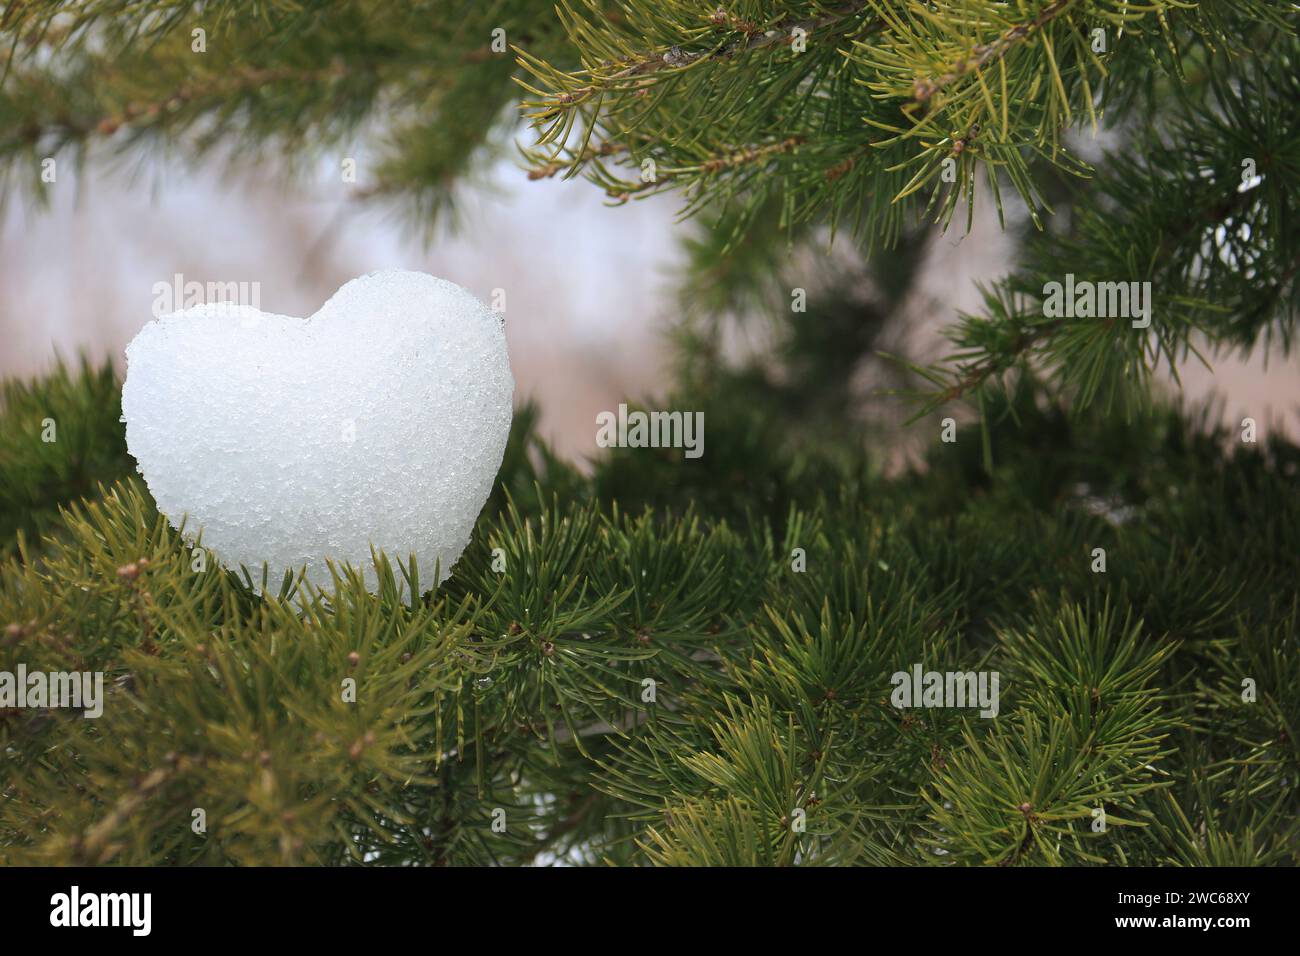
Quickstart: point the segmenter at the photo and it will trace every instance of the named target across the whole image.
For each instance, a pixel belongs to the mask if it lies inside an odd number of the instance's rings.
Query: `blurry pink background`
[[[387,266],[418,269],[453,280],[489,302],[494,289],[505,289],[508,341],[520,398],[531,395],[542,404],[542,432],[562,453],[579,460],[595,454],[595,415],[625,399],[660,395],[669,385],[662,329],[673,317],[672,285],[680,234],[691,226],[674,222],[679,199],[670,195],[608,208],[600,191],[581,180],[531,180],[511,161],[491,168],[485,185],[463,191],[457,229],[440,231],[429,243],[389,205],[356,201],[332,159],[313,182],[286,183],[283,175],[248,170],[235,174],[152,160],[144,173],[92,167],[83,180],[61,166],[51,209],[36,210],[21,196],[10,195],[0,229],[0,375],[31,375],[49,367],[56,353],[121,356],[123,347],[150,317],[154,284],[181,273],[188,282],[260,282],[260,307],[267,312],[309,316],[347,279]],[[939,332],[957,308],[977,309],[976,280],[993,278],[1008,269],[1008,247],[987,207],[970,237],[934,236],[922,287],[906,309],[913,353],[934,358],[945,351]],[[1215,386],[1225,396],[1224,417],[1237,424],[1245,416],[1300,436],[1300,368],[1293,358],[1256,356],[1247,362],[1220,359],[1214,375],[1196,364],[1182,368],[1185,391],[1198,398]]]

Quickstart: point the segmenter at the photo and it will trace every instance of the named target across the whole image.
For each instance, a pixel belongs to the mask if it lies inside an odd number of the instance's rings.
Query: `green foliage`
[[[1048,0],[616,2],[218,3],[29,0],[0,12],[0,174],[38,179],[42,158],[79,158],[98,140],[127,154],[160,143],[195,157],[228,145],[304,158],[378,138],[357,194],[402,197],[425,225],[516,126],[512,105],[520,95],[540,140],[524,150],[533,178],[586,174],[616,202],[677,188],[706,227],[689,241],[673,407],[706,413],[707,454],[620,448],[578,470],[536,438],[537,409],[518,409],[499,478],[466,551],[442,588],[424,591],[420,568],[377,555],[378,593],[342,566],[324,594],[289,579],[262,596],[197,552],[155,509],[124,451],[115,373],[87,366],[3,387],[0,427],[0,670],[103,672],[107,691],[102,717],[54,708],[0,708],[0,861],[7,863],[825,865],[1271,865],[1300,863],[1300,494],[1300,448],[1275,436],[1253,446],[1213,423],[1213,409],[1169,408],[1148,389],[1154,367],[1204,352],[1291,344],[1295,319],[1299,126],[1294,5],[1266,0]],[[979,193],[1032,237],[1008,276],[950,330],[957,352],[940,366],[879,363],[924,256],[926,220],[947,226]],[[858,382],[868,371],[876,384],[917,393],[922,417],[959,398],[975,399],[980,417],[900,470],[896,434],[867,412]],[[1098,281],[1152,281],[1153,326],[1044,316],[1044,285],[1070,274]],[[895,707],[892,676],[914,669],[1000,675],[997,717],[959,707]],[[726,335],[756,315],[769,317],[769,349],[736,358]],[[1094,162],[1081,132],[1107,137]],[[517,59],[490,48],[499,27]]]
[[[222,161],[272,155],[300,170],[326,147],[338,164],[344,156],[358,160],[356,197],[400,197],[414,224],[425,227],[454,200],[454,182],[473,173],[487,155],[503,153],[515,124],[510,107],[518,95],[508,43],[554,55],[565,48],[547,3],[535,0],[458,3],[440,0],[395,4],[358,0],[160,2],[145,4],[116,0],[41,0],[5,5],[0,25],[0,186],[11,176],[35,199],[47,198],[49,185],[41,179],[42,160],[51,157],[81,166],[91,149],[127,155],[160,145],[189,158],[215,153]],[[193,30],[205,31],[200,52]],[[493,30],[505,30],[495,50]]]
[[[1291,4],[1226,0],[1133,4],[1116,0],[945,0],[940,3],[738,1],[707,8],[690,0],[670,0],[610,17],[599,0],[564,0],[559,11],[583,68],[521,51],[538,145],[530,154],[535,167],[584,174],[617,202],[658,192],[683,190],[686,214],[711,213],[715,240],[694,245],[688,291],[731,289],[723,305],[747,300],[757,270],[785,278],[775,263],[782,234],[801,246],[845,225],[867,252],[911,236],[924,218],[947,227],[962,208],[969,228],[978,194],[1003,218],[1025,215],[1051,238],[1028,240],[1021,268],[986,292],[982,313],[963,317],[949,332],[958,350],[936,369],[916,369],[932,383],[918,392],[922,412],[968,396],[983,403],[1016,372],[1050,369],[1078,408],[1097,400],[1127,414],[1150,393],[1144,386],[1159,363],[1264,343],[1289,349],[1295,322],[1297,243],[1291,199],[1300,187],[1291,157],[1297,154],[1295,10]],[[1044,315],[1045,284],[1069,275],[1097,282],[1152,282],[1155,321],[1148,332],[1121,322]],[[1090,166],[1084,130],[1117,144]],[[1058,208],[1073,211],[1067,226],[1052,228],[1049,216]]]
[[[915,393],[925,411],[962,398],[981,403],[1024,371],[1047,372],[1079,408],[1095,400],[1130,415],[1157,365],[1259,345],[1290,347],[1295,323],[1297,240],[1290,202],[1299,189],[1295,5],[1277,0],[1026,0],[1011,5],[1001,0],[724,0],[626,4],[603,0],[377,3],[366,0],[214,3],[33,0],[7,6],[0,22],[0,182],[20,181],[37,200],[49,196],[42,164],[48,157],[80,163],[92,148],[133,157],[159,145],[189,157],[255,158],[271,151],[301,172],[322,156],[359,161],[356,199],[391,198],[426,230],[454,205],[456,183],[470,177],[518,135],[520,108],[535,134],[519,144],[532,179],[584,174],[617,202],[676,189],[710,229],[692,243],[683,293],[688,323],[714,324],[720,313],[774,314],[771,292],[812,285],[807,258],[791,270],[791,249],[821,253],[832,238],[848,232],[850,256],[918,244],[926,224],[970,220],[977,202],[991,203],[1011,228],[1026,219],[1049,236],[1026,241],[1019,269],[986,291],[984,306],[949,329],[957,350],[918,388],[901,373],[878,384]],[[1070,274],[1093,281],[1152,282],[1155,320],[1151,328],[1043,315],[1044,285]],[[832,326],[813,377],[843,382],[880,316],[843,309],[842,285],[826,290],[821,312],[859,318],[866,337]],[[810,317],[783,323],[806,334],[819,325]],[[899,261],[893,255],[872,265],[878,279]],[[1260,181],[1239,190],[1248,159]],[[1096,136],[1110,148],[1094,159]]]
[[[124,428],[120,420],[119,380],[110,362],[94,367],[84,360],[76,371],[61,363],[47,376],[28,382],[12,379],[0,383],[0,528],[0,556],[12,553],[19,531],[36,538],[55,524],[60,504],[93,493],[98,482],[111,481],[134,469],[126,450]]]
[[[1157,408],[1138,421],[1068,420],[1030,393],[1015,410],[1023,425],[995,432],[996,473],[981,469],[977,425],[931,450],[927,469],[889,479],[816,443],[772,445],[768,473],[783,476],[778,514],[765,482],[728,485],[728,499],[692,496],[688,478],[664,492],[663,471],[605,457],[585,477],[553,457],[535,437],[532,411],[519,415],[500,483],[451,579],[438,591],[422,593],[419,570],[378,557],[381,587],[370,595],[355,569],[339,568],[328,594],[287,585],[260,598],[215,563],[197,571],[191,546],[157,514],[138,480],[122,479],[64,511],[39,548],[19,543],[0,569],[0,670],[103,670],[108,698],[98,720],[60,709],[0,711],[0,854],[6,862],[492,864],[575,862],[676,865],[1297,863],[1300,608],[1292,598],[1300,567],[1299,449],[1279,441],[1235,452],[1200,418]],[[919,664],[936,671],[999,671],[999,717],[957,708],[898,709],[891,704],[891,675]],[[1107,549],[1108,572],[1092,573],[1092,548]],[[625,500],[678,502],[629,512]],[[85,400],[73,404],[87,420],[103,409]],[[206,834],[191,830],[196,808],[206,813]],[[1244,702],[1242,679],[1256,682],[1257,700]]]
[[[1063,131],[1085,120],[1095,125],[1105,107],[1130,105],[1156,68],[1181,77],[1184,59],[1221,45],[1236,50],[1250,48],[1241,39],[1286,24],[1286,4],[1208,2],[1198,5],[1162,0],[1141,6],[1115,0],[1039,0],[1012,6],[993,0],[946,0],[940,4],[747,0],[709,7],[683,0],[633,7],[611,17],[599,0],[564,0],[559,9],[567,34],[582,53],[582,69],[548,63],[528,50],[519,55],[534,77],[527,103],[541,140],[574,171],[585,170],[617,200],[648,191],[688,187],[692,210],[709,201],[736,202],[756,209],[767,196],[779,196],[788,221],[816,218],[848,223],[877,238],[894,236],[902,222],[900,199],[929,193],[925,206],[946,223],[960,204],[972,202],[975,177],[985,169],[995,198],[1003,176],[1033,208],[1039,205],[1030,162],[1038,158],[1083,171],[1063,142]],[[655,160],[656,179],[620,180],[613,168],[640,165]],[[959,175],[943,184],[940,174],[945,159],[953,159]],[[1094,29],[1109,39],[1104,50],[1095,49]],[[538,163],[556,161],[539,151]]]
[[[948,333],[958,349],[950,366],[930,373],[937,388],[928,409],[972,391],[1006,386],[1008,370],[1022,370],[1030,359],[1051,369],[1059,389],[1071,395],[1077,408],[1100,400],[1107,409],[1128,414],[1151,395],[1148,379],[1162,361],[1175,369],[1191,353],[1249,350],[1258,344],[1290,351],[1297,317],[1300,237],[1292,202],[1300,187],[1300,112],[1296,73],[1300,44],[1278,39],[1232,68],[1222,56],[1214,60],[1204,90],[1175,97],[1163,124],[1134,134],[1124,148],[1106,155],[1069,229],[1032,244],[1022,264],[1013,275],[984,292],[984,313],[965,317]],[[1044,307],[1048,282],[1063,282],[1067,272],[1081,279],[1151,282],[1151,334],[1137,332],[1123,319],[1048,315]]]

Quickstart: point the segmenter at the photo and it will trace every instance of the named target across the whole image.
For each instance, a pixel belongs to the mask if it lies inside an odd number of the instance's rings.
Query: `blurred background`
[[[121,364],[123,347],[150,318],[155,284],[182,275],[187,282],[260,282],[260,307],[267,312],[309,316],[347,279],[390,266],[421,270],[453,280],[489,302],[495,288],[505,290],[509,346],[520,398],[533,397],[541,408],[541,432],[562,455],[578,461],[595,454],[595,415],[625,400],[662,398],[673,381],[670,333],[681,317],[685,246],[700,226],[675,221],[680,201],[673,193],[609,207],[602,192],[582,180],[530,179],[518,162],[496,159],[474,183],[458,187],[456,215],[432,234],[419,233],[394,201],[366,199],[357,185],[341,182],[338,157],[323,157],[311,175],[274,168],[264,160],[246,167],[227,158],[194,165],[154,158],[129,170],[111,161],[92,161],[80,175],[60,170],[46,209],[38,209],[14,189],[6,198],[0,235],[0,376],[30,376],[48,369],[58,356],[112,356]],[[918,360],[931,361],[946,353],[942,330],[957,309],[978,308],[977,281],[994,279],[1009,269],[1014,245],[984,206],[969,236],[931,234],[907,253],[919,260],[914,280],[890,317],[890,347]],[[1219,359],[1213,373],[1194,363],[1180,370],[1186,396],[1199,400],[1218,390],[1223,420],[1235,422],[1250,414],[1264,427],[1300,434],[1300,366],[1260,348],[1250,360]],[[855,386],[854,399],[870,415],[897,401],[876,395],[878,382],[868,373]],[[732,354],[753,351],[755,343],[732,338],[723,347]],[[804,322],[824,321],[812,308]]]

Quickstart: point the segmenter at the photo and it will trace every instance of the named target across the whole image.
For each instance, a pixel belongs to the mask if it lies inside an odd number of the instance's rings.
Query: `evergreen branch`
[[[181,86],[163,101],[150,103],[129,103],[115,114],[105,116],[92,126],[98,135],[110,136],[124,126],[129,126],[141,120],[156,120],[168,113],[209,100],[219,103],[234,95],[259,89],[276,83],[315,84],[345,76],[350,70],[342,63],[319,69],[302,70],[291,68],[251,68],[221,75],[201,84]],[[87,124],[78,128],[83,132],[93,128]]]
[[[1231,27],[1219,6],[1210,17],[1178,0],[1137,7],[1115,0],[1055,0],[1033,5],[1020,23],[1008,23],[1002,4],[958,0],[932,11],[926,3],[892,7],[872,1],[828,10],[773,10],[772,23],[815,23],[818,31],[804,52],[773,53],[785,33],[723,8],[701,25],[696,9],[678,1],[618,22],[580,13],[572,2],[560,8],[572,44],[597,64],[573,71],[521,51],[520,62],[533,76],[523,108],[530,114],[541,148],[529,155],[535,170],[585,171],[594,183],[619,197],[653,190],[644,183],[618,186],[586,147],[594,139],[632,146],[619,162],[629,165],[652,157],[660,169],[679,169],[675,184],[687,189],[686,215],[720,203],[742,212],[727,218],[744,223],[768,197],[781,196],[786,230],[801,222],[849,220],[871,246],[896,242],[906,217],[923,212],[946,226],[962,201],[973,208],[976,173],[984,166],[1000,212],[999,178],[1011,182],[1039,224],[1045,207],[1030,166],[1043,160],[1079,174],[1087,170],[1061,144],[1061,137],[1082,113],[1096,125],[1098,92],[1104,78],[1108,103],[1125,104],[1146,82],[1153,56],[1178,71],[1177,50],[1225,42],[1263,20],[1276,23],[1277,11],[1253,3],[1241,9]],[[782,166],[778,179],[761,183],[741,170],[714,175],[699,158],[735,148],[734,143],[776,143],[793,135],[804,138],[799,162]],[[1115,50],[1095,53],[1076,28],[1084,14],[1108,26]]]
[[[516,95],[505,37],[540,54],[553,55],[565,47],[547,0],[510,0],[469,8],[448,27],[439,2],[428,0],[375,16],[371,5],[353,0],[316,0],[290,5],[158,2],[142,4],[120,0],[45,1],[5,7],[13,19],[0,33],[0,132],[0,176],[30,179],[36,199],[47,197],[51,187],[40,179],[41,161],[71,150],[139,151],[165,141],[190,158],[207,155],[218,145],[243,147],[222,152],[223,161],[274,145],[292,162],[354,144],[359,130],[383,144],[377,155],[354,156],[370,180],[347,190],[356,199],[405,194],[416,200],[402,206],[422,227],[453,205],[453,185],[481,155],[503,148],[513,127],[508,107]],[[204,29],[206,48],[192,48],[191,30]]]
[[[760,164],[776,156],[793,152],[806,140],[800,136],[793,136],[779,142],[751,146],[719,155],[704,157],[691,165],[657,170],[654,178],[631,184],[621,180],[612,180],[605,184],[606,195],[623,203],[636,193],[663,188],[671,188],[679,178],[694,174],[709,175],[731,170],[750,164]]]
[[[0,854],[6,863],[161,865],[522,865],[554,860],[616,865],[1285,865],[1300,862],[1300,604],[1292,597],[1300,572],[1300,449],[1278,433],[1252,443],[1209,409],[1177,409],[1133,390],[1161,359],[1294,336],[1300,252],[1293,197],[1300,192],[1300,62],[1290,5],[1250,0],[1148,3],[1039,0],[1015,8],[994,0],[830,6],[801,0],[743,0],[711,13],[693,0],[622,6],[566,3],[558,20],[531,0],[500,0],[448,26],[420,5],[376,14],[370,5],[311,0],[284,6],[36,0],[4,7],[0,158],[10,168],[109,126],[125,149],[142,140],[341,143],[376,111],[396,110],[385,160],[363,195],[410,190],[427,203],[508,129],[518,65],[483,53],[486,28],[501,18],[543,101],[604,81],[608,86],[551,114],[543,147],[524,151],[534,179],[580,170],[616,196],[681,187],[688,210],[722,217],[692,245],[693,309],[786,315],[793,286],[809,292],[808,312],[775,325],[773,362],[727,363],[719,326],[684,327],[680,389],[655,403],[705,412],[710,453],[685,465],[674,449],[614,448],[578,470],[537,439],[537,409],[518,409],[496,487],[450,579],[428,592],[416,568],[374,553],[373,591],[361,569],[336,566],[324,591],[292,578],[259,594],[216,562],[195,566],[196,539],[157,512],[124,450],[117,377],[108,364],[0,385],[0,673],[93,671],[110,685],[101,719],[0,700]],[[889,473],[864,435],[855,378],[910,289],[926,247],[916,216],[947,222],[983,169],[995,202],[1004,184],[1070,208],[953,332],[954,360],[914,372],[934,386],[930,401],[977,395],[982,419]],[[1046,283],[1067,275],[1153,283],[1153,326],[1134,330],[1127,316],[1045,315]],[[1063,149],[1076,118],[1104,113],[1119,138],[1085,192],[1039,176],[1049,162],[1082,171]],[[950,699],[906,703],[893,695],[916,670],[946,678],[1002,675],[994,716]],[[900,247],[888,257],[826,256],[821,232],[843,225]],[[197,9],[228,42],[196,62],[183,41]],[[1079,27],[1123,27],[1102,55]],[[800,53],[782,33],[813,22],[812,44]],[[649,159],[657,176],[639,182],[615,176]],[[547,64],[600,64],[569,75]]]
[[[968,55],[960,59],[948,70],[934,79],[918,78],[913,96],[917,102],[924,103],[970,73],[979,71],[1003,56],[1017,44],[1025,42],[1054,19],[1063,15],[1077,0],[1054,0],[1028,22],[1018,24],[1008,29],[993,41],[975,46]]]
[[[1037,245],[1025,266],[985,294],[986,316],[964,317],[951,336],[960,349],[950,370],[940,366],[929,370],[940,388],[926,395],[925,411],[975,392],[1033,355],[1040,355],[1080,388],[1077,398],[1085,404],[1099,394],[1108,399],[1116,397],[1124,384],[1115,377],[1104,382],[1094,370],[1115,367],[1106,354],[1113,350],[1133,357],[1123,366],[1141,371],[1161,355],[1170,360],[1192,346],[1191,336],[1197,332],[1217,348],[1252,345],[1258,337],[1277,335],[1285,348],[1292,341],[1300,242],[1285,211],[1298,170],[1280,159],[1300,135],[1300,116],[1291,108],[1290,77],[1267,66],[1275,56],[1287,62],[1295,54],[1289,42],[1255,57],[1241,90],[1214,83],[1211,102],[1187,101],[1169,122],[1170,132],[1144,133],[1134,145],[1105,156],[1091,188],[1095,199],[1079,215],[1072,234],[1053,234]],[[1109,317],[1050,318],[1043,307],[1047,285],[1070,273],[1100,279],[1148,279],[1161,300],[1152,351],[1141,351],[1142,336],[1123,340],[1125,322]],[[1250,156],[1266,187],[1241,182],[1242,156]],[[1221,135],[1226,123],[1240,124],[1231,139]],[[1267,116],[1258,116],[1260,102],[1270,103]],[[1189,174],[1184,164],[1190,156],[1196,172]],[[1268,276],[1263,295],[1258,282]]]
[[[107,815],[79,838],[73,838],[71,849],[74,858],[90,864],[102,864],[109,861],[121,848],[108,843],[116,831],[142,807],[150,798],[167,785],[176,774],[176,767],[157,768],[143,777],[132,791],[123,796]]]
[[[704,61],[728,61],[776,45],[788,45],[793,42],[797,31],[810,34],[836,27],[859,27],[856,22],[850,24],[868,5],[871,0],[854,0],[818,16],[801,19],[782,16],[765,28],[731,15],[720,6],[706,21],[741,35],[727,43],[696,51],[685,51],[678,43],[651,54],[630,54],[571,75],[589,77],[591,82],[564,90],[536,102],[525,104],[533,112],[535,125],[553,117],[556,111],[577,106],[600,93],[627,88],[645,90],[640,82],[629,85],[623,81],[640,79],[660,72],[682,70]],[[520,64],[535,71],[543,65],[520,50]],[[564,0],[571,21],[577,16],[568,6],[571,0]]]
[[[550,178],[572,166],[583,164],[598,157],[613,155],[627,151],[628,147],[613,143],[602,143],[595,146],[589,147],[578,157],[571,161],[552,161],[544,163],[529,170],[528,177],[531,180]]]
[[[936,468],[821,495],[838,483],[803,459],[790,480],[817,501],[739,534],[718,518],[650,511],[633,520],[612,504],[491,508],[440,595],[403,599],[386,560],[374,595],[357,572],[340,568],[332,593],[255,597],[216,566],[196,575],[187,545],[131,482],[67,510],[39,554],[24,552],[0,565],[0,623],[0,669],[76,667],[130,676],[97,720],[0,721],[0,848],[12,861],[438,863],[450,865],[539,862],[548,851],[594,863],[1149,863],[1170,860],[1292,862],[1296,765],[1295,606],[1273,600],[1298,573],[1300,506],[1285,468],[1294,447],[1225,455],[1222,438],[1174,415],[1126,423],[1087,415],[1069,432],[1044,421],[1033,397],[1018,407],[1019,428],[1002,435],[1001,473],[1014,493],[993,493],[961,467]],[[1004,675],[1001,717],[986,721],[953,709],[899,710],[888,701],[891,673],[918,662],[940,670],[997,669]],[[623,475],[618,496],[630,506],[666,489],[660,471],[602,460],[575,500]],[[1086,513],[1074,488],[1081,478],[1142,504],[1143,522],[1118,526]],[[711,439],[730,448],[725,422],[747,433],[766,413],[741,402]],[[727,486],[723,505],[766,500],[775,480]],[[1087,570],[1087,548],[1101,543],[1116,556],[1109,583]],[[360,713],[336,702],[341,674],[361,681]],[[1234,678],[1244,668],[1259,681],[1260,704],[1243,706]],[[502,479],[515,488],[532,464],[516,455]],[[1061,457],[1079,461],[1044,483],[1041,463]],[[210,835],[192,833],[188,812],[205,807]],[[73,401],[62,425],[74,429],[90,410]],[[811,574],[790,567],[794,545],[804,548]],[[1100,806],[1110,824],[1103,836],[1087,827]],[[1180,784],[1194,773],[1213,790],[1200,795]],[[653,705],[638,696],[645,677],[660,689]],[[497,808],[508,812],[505,833],[486,825]],[[764,461],[788,453],[760,439]],[[505,551],[507,571],[493,570],[493,547]],[[1193,839],[1206,820],[1217,836]],[[156,648],[138,649],[145,629]]]

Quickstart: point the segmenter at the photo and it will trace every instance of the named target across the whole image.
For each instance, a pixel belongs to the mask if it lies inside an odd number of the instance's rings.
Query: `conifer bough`
[[[386,152],[363,196],[407,195],[421,224],[446,207],[452,183],[510,130],[517,90],[541,137],[526,147],[535,179],[583,172],[618,200],[677,188],[709,229],[692,243],[679,383],[664,405],[706,415],[709,451],[694,462],[642,448],[610,448],[584,473],[558,458],[536,435],[536,409],[518,409],[496,488],[452,577],[429,591],[427,568],[380,554],[372,594],[362,569],[337,566],[323,591],[291,579],[261,596],[213,563],[196,569],[191,548],[157,511],[124,452],[114,368],[89,364],[3,385],[0,432],[0,671],[105,674],[102,715],[0,706],[0,859],[7,863],[512,865],[557,862],[678,865],[1295,865],[1300,834],[1299,448],[1273,431],[1222,427],[1210,410],[1170,406],[1146,385],[1156,363],[1200,352],[1290,344],[1295,304],[1298,70],[1292,5],[1266,2],[777,2],[538,3],[385,5],[33,2],[5,7],[0,165],[12,185],[47,156],[166,142],[192,156],[223,142],[332,148],[382,113]],[[937,367],[913,366],[926,427],[944,403],[973,397],[981,415],[895,478],[863,444],[844,384],[909,286],[927,220],[946,224],[979,194],[1028,237],[1014,270],[951,329],[958,353]],[[1043,312],[1049,284],[1071,275],[1090,282],[1151,282],[1151,326]],[[716,360],[718,316],[773,303],[783,376]],[[937,674],[998,676],[998,707],[895,706],[894,676]],[[865,254],[790,316],[788,291],[831,229]],[[201,59],[189,50],[196,17],[217,41]],[[491,52],[495,28],[503,26],[519,60]],[[872,277],[870,297],[844,291],[856,268]],[[1094,121],[1108,148],[1083,152]],[[57,422],[59,441],[39,440],[45,419]]]

